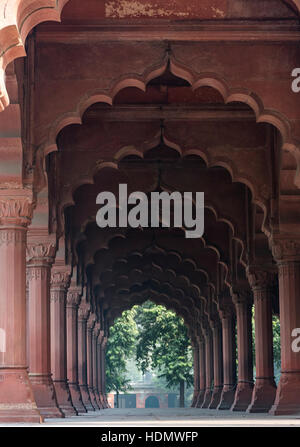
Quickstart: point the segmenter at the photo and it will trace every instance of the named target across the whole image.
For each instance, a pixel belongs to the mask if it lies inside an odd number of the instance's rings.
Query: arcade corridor
[[[134,8],[125,1],[96,0],[4,0],[0,4],[0,423],[93,423],[123,420],[170,422],[173,418],[187,423],[238,424],[245,420],[250,424],[287,424],[300,413],[300,350],[297,342],[300,329],[300,93],[292,90],[292,71],[300,65],[299,0],[136,1]],[[191,409],[126,413],[108,408],[105,368],[105,352],[111,326],[124,310],[150,299],[183,317],[193,346],[194,370],[194,394]],[[151,194],[204,193],[204,235],[193,238],[186,238],[187,222],[172,228],[164,217],[154,226],[147,212],[143,225],[127,226],[122,219],[124,207],[118,197],[119,185],[126,185],[128,194],[138,191],[149,201]],[[119,225],[100,228],[97,216],[101,191],[117,197],[115,211]],[[281,376],[277,386],[274,379],[272,316],[280,317],[281,345]],[[194,199],[188,203],[193,217],[198,209]],[[125,210],[134,215],[134,202],[127,202]],[[255,312],[255,337],[252,336],[252,308]],[[175,219],[175,204],[169,213]]]

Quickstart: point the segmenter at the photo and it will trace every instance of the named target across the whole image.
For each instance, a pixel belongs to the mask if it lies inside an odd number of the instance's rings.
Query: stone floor
[[[284,416],[276,417],[266,414],[249,414],[236,412],[186,408],[182,409],[177,408],[173,409],[111,409],[95,412],[91,412],[87,414],[65,419],[48,419],[43,426],[100,426],[104,427],[121,426],[132,426],[136,427],[155,426],[167,426],[171,427],[182,426],[223,427],[243,427],[247,426],[264,427],[272,426],[281,427],[296,426],[300,427],[300,414],[296,416]]]

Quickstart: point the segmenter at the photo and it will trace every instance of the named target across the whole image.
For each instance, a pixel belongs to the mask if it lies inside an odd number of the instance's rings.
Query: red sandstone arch
[[[201,268],[199,269],[194,261],[188,262],[192,269],[191,271],[186,271],[183,266],[189,259],[179,253],[157,247],[157,250],[148,252],[143,249],[138,251],[127,251],[115,255],[106,261],[103,256],[103,250],[99,251],[99,258],[103,261],[100,267],[97,267],[97,260],[95,259],[95,270],[93,274],[100,275],[99,280],[96,281],[99,286],[102,293],[102,299],[109,301],[109,306],[112,306],[113,297],[116,295],[117,308],[126,299],[124,293],[126,289],[128,293],[133,285],[138,286],[142,279],[145,280],[149,275],[149,266],[153,266],[154,270],[150,275],[151,278],[156,280],[163,285],[169,283],[167,289],[175,287],[173,293],[167,293],[171,296],[175,299],[180,300],[180,305],[183,305],[183,296],[190,297],[191,303],[186,310],[190,311],[193,301],[196,306],[200,298],[205,302],[206,298],[202,296],[200,289],[203,285],[194,282],[193,277],[201,272],[205,282],[205,287],[209,287],[213,294],[215,293],[215,286],[210,282],[206,272]],[[111,248],[107,247],[104,251],[112,253]],[[175,291],[180,289],[184,290],[183,295]],[[121,295],[117,295],[119,290],[123,291]],[[159,293],[166,293],[165,289]],[[173,264],[177,258],[177,262],[173,265]]]
[[[257,123],[267,123],[271,124],[278,129],[283,139],[283,148],[292,151],[292,147],[296,151],[298,142],[293,140],[290,122],[286,116],[276,111],[265,109],[263,102],[258,95],[244,88],[231,86],[228,81],[219,77],[217,73],[193,73],[189,68],[176,61],[171,55],[170,62],[170,69],[173,74],[189,82],[193,91],[200,87],[211,87],[220,93],[226,104],[233,102],[240,102],[249,106],[253,111],[255,115]],[[125,88],[132,87],[145,91],[148,83],[164,72],[167,66],[167,62],[165,62],[159,67],[151,68],[146,68],[142,76],[131,76],[117,81],[108,94],[97,90],[93,92],[89,92],[80,99],[75,110],[57,118],[55,122],[50,127],[47,139],[42,146],[43,151],[45,155],[57,150],[56,141],[58,133],[65,127],[72,124],[82,124],[82,116],[89,107],[96,103],[102,102],[112,106],[114,98],[118,92]]]
[[[299,13],[300,11],[300,0],[284,0],[282,1],[290,5],[295,11]]]
[[[185,323],[189,332],[192,332],[193,328],[193,323],[192,319],[186,309],[179,305],[177,301],[171,296],[165,293],[161,293],[154,290],[149,287],[144,290],[145,291],[130,294],[127,300],[124,300],[123,305],[116,307],[111,307],[107,315],[110,325],[113,325],[115,319],[121,316],[124,311],[129,309],[136,305],[140,305],[148,299],[159,305],[162,305],[168,309],[173,311],[184,320]],[[152,296],[149,299],[149,293]]]
[[[267,234],[269,231],[265,224],[267,219],[268,207],[267,201],[260,192],[260,187],[255,186],[255,180],[246,175],[241,175],[239,169],[231,159],[222,157],[215,157],[207,151],[195,149],[184,152],[183,158],[190,155],[195,155],[204,161],[208,169],[217,166],[223,167],[229,174],[233,183],[241,183],[246,185],[250,190],[252,194],[252,201],[261,208],[264,214],[263,230]],[[63,217],[65,209],[70,206],[75,205],[74,198],[74,193],[80,186],[87,185],[93,185],[95,177],[101,170],[108,168],[120,172],[120,168],[118,164],[124,157],[132,155],[137,155],[142,161],[144,157],[144,152],[140,149],[133,146],[129,148],[127,147],[118,150],[114,157],[114,161],[105,161],[91,167],[89,171],[77,179],[70,187],[64,196],[60,205],[59,214],[62,223],[64,221]],[[243,244],[237,227],[229,216],[224,216],[224,212],[220,213],[215,204],[208,200],[205,207],[212,210],[217,220],[228,224],[232,230],[235,238]],[[179,154],[183,153],[182,149],[175,143],[168,140],[167,143],[176,150]],[[155,146],[158,141],[156,137],[152,141],[148,142],[146,147],[145,152]],[[164,186],[163,189],[167,190]]]
[[[241,87],[237,88],[229,84],[226,80],[222,79],[215,73],[194,73],[187,67],[182,64],[171,56],[170,59],[170,69],[173,74],[189,82],[193,91],[202,86],[212,87],[220,93],[224,100],[225,104],[238,101],[247,105],[253,110],[257,123],[268,123],[275,127],[280,133],[283,142],[282,149],[288,151],[293,154],[296,160],[298,168],[294,181],[296,186],[300,187],[300,142],[293,138],[292,127],[287,117],[278,111],[265,109],[262,99],[253,92]],[[82,124],[82,117],[86,110],[92,105],[96,103],[101,102],[112,105],[114,98],[119,91],[128,87],[135,87],[145,92],[148,82],[164,72],[167,66],[167,61],[165,61],[158,67],[146,68],[143,75],[119,79],[111,89],[109,94],[97,91],[90,92],[82,97],[79,101],[75,110],[57,118],[51,125],[46,139],[39,149],[41,157],[45,156],[54,151],[58,150],[56,142],[59,132],[65,127],[72,124]],[[254,201],[266,212],[266,206],[264,202],[261,198],[256,198],[257,194],[254,193],[254,185],[247,179],[240,180],[247,185],[251,190],[254,196]],[[214,164],[224,163],[224,167],[233,175],[237,176],[238,168],[234,169],[231,160],[215,160]],[[200,149],[195,149],[196,153]]]
[[[19,57],[26,56],[25,48],[24,47],[26,38],[31,29],[40,23],[49,20],[60,21],[61,12],[63,7],[70,0],[6,0],[1,2],[0,9],[0,38],[1,46],[0,69],[0,112],[9,105],[9,99],[5,83],[5,70],[8,64]]]
[[[124,241],[124,244],[127,243],[128,236],[126,234],[126,229],[124,233],[120,233],[120,229],[116,229],[113,233],[109,233],[103,237],[103,241],[97,243],[93,243],[89,250],[89,258],[87,259],[85,264],[86,266],[95,264],[95,259],[97,254],[100,250],[104,251],[109,252],[113,243],[117,240]],[[228,259],[223,257],[219,248],[211,240],[208,244],[206,240],[203,236],[200,240],[203,246],[202,248],[211,251],[215,253],[217,258],[217,263],[224,266],[225,272],[225,281],[230,270],[228,264],[227,266]],[[244,253],[244,246],[243,242],[235,237],[241,245],[241,251],[240,262],[245,268],[245,264],[242,258],[242,254]],[[216,224],[219,222],[216,218],[216,216],[213,212],[212,215],[215,219]],[[180,253],[177,254],[180,258],[181,262],[183,261],[182,257]],[[195,265],[197,264],[191,259],[188,260]],[[82,238],[78,242],[79,245],[82,241]],[[88,235],[84,238],[88,241]],[[143,243],[147,245],[147,238],[145,243]],[[124,245],[124,251],[126,248]]]

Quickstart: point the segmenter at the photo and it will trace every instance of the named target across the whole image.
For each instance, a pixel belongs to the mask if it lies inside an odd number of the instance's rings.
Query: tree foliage
[[[156,305],[149,301],[140,306],[135,307],[136,313],[136,320],[139,331],[136,350],[136,358],[138,367],[143,371],[157,369],[160,373],[160,377],[165,377],[168,387],[172,388],[178,385],[183,381],[190,385],[193,381],[192,368],[193,364],[191,347],[186,327],[182,319],[173,312],[160,305]]]
[[[278,316],[277,315],[273,315],[272,323],[273,327],[273,346],[275,377],[276,381],[278,382],[280,376],[281,364],[281,354],[280,333],[280,321]]]
[[[166,310],[166,308],[148,301],[141,306],[135,306],[129,311],[124,312],[111,328],[107,346],[106,361],[107,391],[125,392],[130,389],[129,380],[127,373],[128,360],[135,355],[138,369],[144,374],[148,371],[157,371],[159,379],[166,383],[168,388],[174,388],[180,384],[181,402],[184,402],[184,382],[189,386],[193,383],[193,376],[192,371],[193,363],[191,347],[186,327],[182,319],[173,312]]]
[[[108,391],[124,392],[129,389],[129,381],[126,376],[126,361],[129,357],[134,355],[136,338],[138,334],[135,318],[135,309],[123,312],[122,316],[116,320],[114,325],[110,329],[110,333],[107,345],[106,356],[106,386]]]

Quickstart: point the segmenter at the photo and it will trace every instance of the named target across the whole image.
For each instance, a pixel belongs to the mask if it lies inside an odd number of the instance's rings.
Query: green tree
[[[126,364],[129,357],[134,355],[136,338],[138,334],[136,323],[134,318],[136,313],[135,309],[131,309],[131,310],[123,312],[122,316],[115,321],[114,325],[110,328],[110,332],[107,345],[106,356],[106,385],[108,391],[115,391],[117,395],[117,408],[119,405],[119,392],[125,392],[130,389],[129,381],[126,376]]]
[[[274,369],[274,373],[276,382],[278,382],[280,377],[281,363],[281,356],[280,333],[280,321],[279,316],[273,314],[272,318],[273,336],[273,353]],[[252,318],[252,327],[253,349],[253,359],[254,371],[255,369],[255,310],[253,305]]]
[[[277,315],[273,315],[272,321],[273,327],[273,350],[274,360],[275,378],[278,383],[280,377],[281,363],[281,355],[280,334],[280,321],[278,316]]]
[[[185,384],[190,385],[193,381],[192,368],[193,364],[192,357],[192,352],[187,330],[182,318],[179,318],[174,312],[166,310],[164,306],[156,305],[149,301],[140,306],[135,306],[136,315],[135,319],[137,323],[139,332],[136,350],[136,355],[137,365],[144,374],[147,370],[158,370],[161,377],[165,378],[168,387],[172,388],[179,385],[180,389],[180,406],[184,407],[184,388]]]

